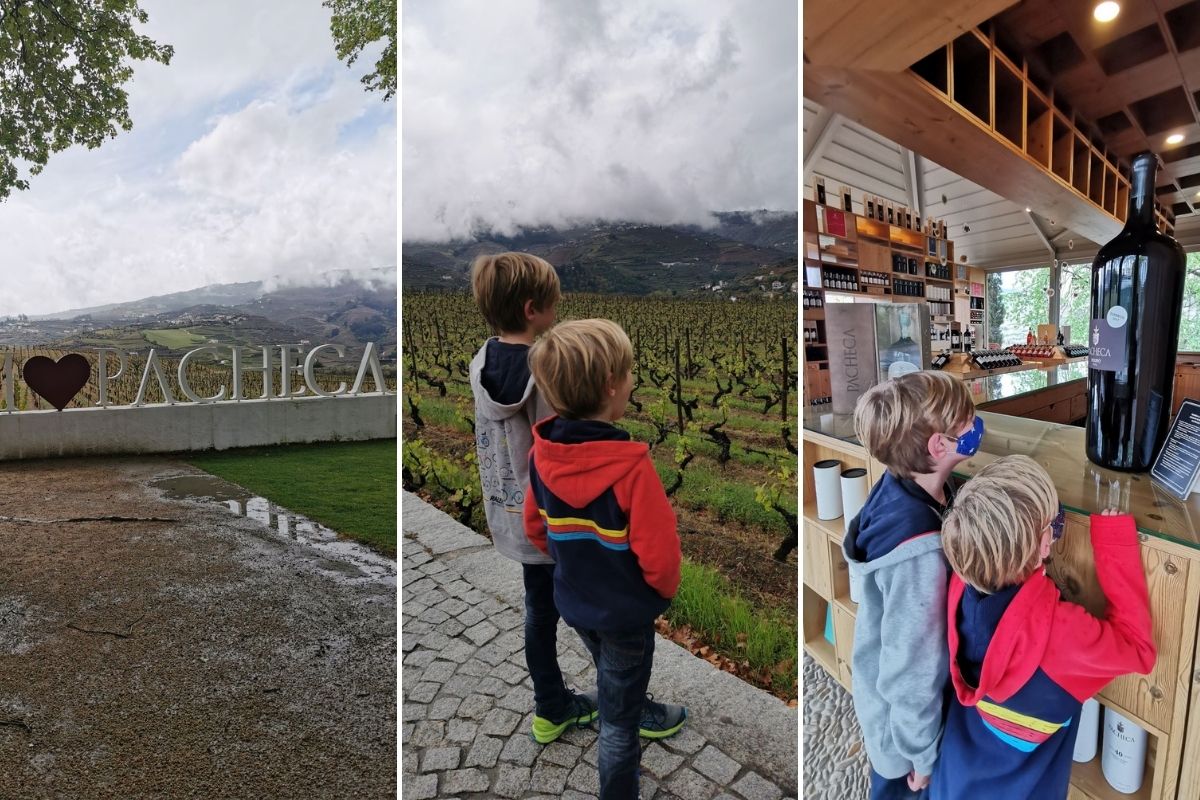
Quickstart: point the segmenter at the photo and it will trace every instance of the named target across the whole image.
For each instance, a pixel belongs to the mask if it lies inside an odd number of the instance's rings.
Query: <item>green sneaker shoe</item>
[[[567,712],[559,719],[548,719],[535,714],[531,727],[534,740],[540,744],[548,744],[559,738],[569,726],[585,727],[598,717],[597,692],[592,691],[581,693],[571,692],[571,701]]]
[[[680,731],[687,719],[687,711],[685,707],[655,702],[652,694],[648,694],[639,727],[639,735],[644,738],[653,739],[663,739],[674,735]]]

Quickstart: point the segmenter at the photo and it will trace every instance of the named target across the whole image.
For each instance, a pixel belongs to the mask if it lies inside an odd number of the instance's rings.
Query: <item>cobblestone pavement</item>
[[[502,562],[487,540],[468,532],[452,547],[436,536],[419,536],[409,531],[410,495],[406,495],[402,564],[402,791],[406,800],[465,798],[560,798],[578,800],[598,797],[597,733],[594,728],[573,729],[549,746],[537,745],[529,735],[534,696],[523,655],[523,615],[512,600],[467,581],[456,560],[464,554]],[[691,715],[685,728],[674,737],[644,746],[642,761],[642,798],[661,800],[792,800],[796,791],[796,713],[781,702],[727,675],[737,686],[722,691],[757,693],[778,706],[782,730],[772,732],[792,755],[754,758],[755,721],[732,719],[727,713],[707,720],[661,670],[674,662],[665,651],[676,646],[659,638],[656,647],[655,676],[650,687],[662,699],[688,704]],[[560,664],[569,685],[580,690],[594,686],[595,671],[577,635],[564,626],[559,629]],[[756,697],[739,703],[751,715],[764,699]],[[685,656],[715,672],[711,666]]]
[[[860,729],[855,716],[850,694],[814,661],[805,654],[803,672],[804,737],[804,800],[865,800],[869,793],[869,767]]]

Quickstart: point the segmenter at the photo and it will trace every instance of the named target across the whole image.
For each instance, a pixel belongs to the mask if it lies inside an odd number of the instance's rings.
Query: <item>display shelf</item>
[[[803,588],[802,625],[804,648],[807,653],[831,674],[838,676],[837,656],[834,645],[825,638],[827,618],[830,608],[829,602],[820,596],[806,584]]]
[[[1148,768],[1139,791],[1133,794],[1127,794],[1119,792],[1111,786],[1103,776],[1102,767],[1102,752],[1099,748],[1096,757],[1085,763],[1073,763],[1071,774],[1071,785],[1090,800],[1149,800],[1154,796],[1152,792],[1154,776]]]

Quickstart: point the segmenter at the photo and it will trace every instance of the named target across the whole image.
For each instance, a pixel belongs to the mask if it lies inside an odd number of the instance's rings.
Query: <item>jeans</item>
[[[641,628],[621,632],[577,630],[597,665],[597,682],[600,729],[598,767],[600,783],[600,800],[636,800],[639,795],[639,769],[640,759],[639,726],[653,662],[654,632],[652,624]]]
[[[895,779],[885,779],[872,769],[870,776],[870,800],[920,800],[928,796],[927,789],[917,793],[909,789],[906,775]]]
[[[553,582],[554,564],[522,564],[525,590],[525,657],[534,687],[535,713],[539,716],[556,721],[567,712],[570,695],[564,684],[562,674],[557,660],[556,639],[559,614],[554,602]]]

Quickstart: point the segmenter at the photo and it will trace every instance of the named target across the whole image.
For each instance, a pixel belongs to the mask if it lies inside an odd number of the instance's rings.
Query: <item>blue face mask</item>
[[[973,456],[978,452],[984,433],[984,425],[983,421],[980,417],[976,416],[972,430],[958,437],[947,436],[952,440],[957,442],[956,453],[963,456]]]
[[[1058,507],[1058,511],[1056,516],[1050,524],[1052,531],[1052,537],[1053,541],[1059,540],[1063,533],[1065,526],[1065,510],[1061,502]]]

